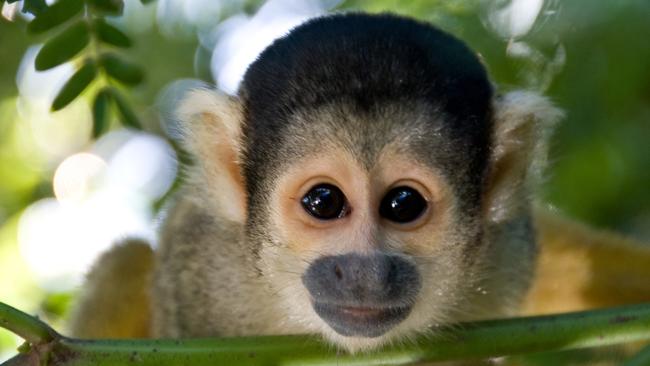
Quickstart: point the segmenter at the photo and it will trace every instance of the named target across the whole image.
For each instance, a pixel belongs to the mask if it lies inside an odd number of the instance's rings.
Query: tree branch
[[[623,364],[623,366],[645,366],[650,365],[650,345],[644,348],[638,353],[633,357]]]
[[[115,366],[130,365],[135,361],[141,366],[154,365],[166,365],[170,366],[191,364],[195,366],[228,364],[233,365],[321,365],[325,364],[348,365],[400,365],[418,362],[491,357],[547,351],[552,351],[593,347],[645,340],[650,340],[650,304],[645,304],[601,310],[554,315],[465,323],[433,330],[430,336],[423,336],[409,344],[387,347],[377,352],[353,355],[335,351],[316,337],[304,335],[172,340],[83,340],[66,338],[55,333],[43,323],[6,305],[0,304],[0,325],[38,342],[53,340],[44,347],[31,347],[29,353],[39,353],[32,359],[47,360],[44,364],[62,366],[111,365]],[[14,360],[11,366],[32,364],[27,362],[19,363]]]
[[[4,303],[0,302],[0,327],[7,329],[32,344],[38,344],[47,343],[59,337],[57,333],[45,323]]]

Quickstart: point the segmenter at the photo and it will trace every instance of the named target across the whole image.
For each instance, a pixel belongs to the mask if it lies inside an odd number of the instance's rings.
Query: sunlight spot
[[[18,6],[22,4],[18,2],[16,2],[11,4],[3,2],[1,7],[2,11],[1,13],[3,18],[11,22],[13,22],[15,19],[18,12]]]
[[[283,36],[296,26],[311,18],[325,13],[329,7],[336,5],[335,1],[324,2],[313,0],[304,1],[278,0],[270,0],[264,4],[252,18],[243,15],[239,15],[229,18],[214,30],[213,34],[217,40],[214,48],[211,65],[212,73],[220,89],[230,94],[235,94],[246,70],[261,52],[276,39]],[[207,48],[212,48],[213,44],[202,44]],[[202,41],[209,43],[210,36]]]
[[[69,290],[80,284],[85,273],[99,253],[107,249],[121,236],[141,232],[146,234],[149,226],[148,218],[130,207],[122,204],[120,198],[110,194],[105,193],[95,195],[87,200],[64,205],[54,199],[49,198],[38,201],[29,206],[20,218],[18,229],[18,241],[21,254],[41,285],[48,290],[60,291]]]
[[[488,2],[488,19],[490,24],[498,34],[505,38],[516,38],[526,35],[532,28],[544,4],[544,0],[512,0],[503,5],[504,2]]]
[[[158,137],[146,134],[135,134],[114,152],[108,162],[107,183],[118,189],[136,192],[152,199],[156,199],[162,196],[170,187],[176,174],[176,164],[174,152],[166,142]]]
[[[63,203],[70,202],[79,202],[88,195],[93,185],[96,186],[98,176],[106,170],[106,162],[96,155],[88,153],[78,153],[67,158],[62,162],[56,170],[53,181],[53,187],[54,193],[59,202]]]

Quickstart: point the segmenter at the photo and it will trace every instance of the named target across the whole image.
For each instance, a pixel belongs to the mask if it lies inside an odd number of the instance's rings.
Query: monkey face
[[[382,344],[398,336],[426,330],[429,325],[448,320],[466,288],[471,288],[478,261],[464,261],[464,253],[480,238],[474,221],[466,220],[467,212],[459,212],[459,200],[451,184],[431,157],[428,161],[418,156],[416,139],[426,139],[415,121],[410,127],[412,134],[404,134],[405,126],[395,120],[417,121],[418,107],[409,112],[400,107],[383,107],[370,113],[359,113],[340,106],[302,113],[292,122],[301,132],[290,133],[282,148],[285,155],[294,154],[293,163],[285,166],[275,182],[268,180],[270,196],[266,208],[251,206],[251,212],[266,211],[256,217],[268,216],[263,230],[265,236],[252,236],[260,248],[260,267],[288,311],[286,316],[300,326],[299,331],[319,332],[352,351]],[[331,124],[333,118],[348,126],[368,125],[363,134]],[[307,136],[320,136],[310,140]]]
[[[270,46],[246,72],[239,94],[243,105],[242,148],[243,174],[246,186],[248,239],[257,250],[258,268],[286,311],[286,325],[294,332],[319,332],[337,344],[352,351],[367,349],[429,329],[432,324],[459,320],[470,311],[470,294],[486,270],[482,268],[486,255],[482,234],[483,193],[490,153],[492,87],[478,58],[458,40],[427,25],[392,16],[347,15],[322,18],[305,24]]]

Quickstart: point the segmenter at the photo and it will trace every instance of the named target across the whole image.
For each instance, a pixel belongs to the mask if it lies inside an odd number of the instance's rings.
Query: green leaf
[[[55,111],[62,109],[75,99],[95,78],[97,74],[97,68],[94,62],[88,62],[80,68],[66,83],[62,88],[54,100],[51,109]]]
[[[111,15],[121,15],[123,11],[124,5],[123,0],[88,0],[88,4],[95,10],[101,12]]]
[[[81,11],[83,7],[83,0],[60,0],[36,16],[27,26],[27,30],[32,33],[41,33],[59,25],[70,19]]]
[[[136,115],[131,108],[128,103],[125,99],[117,90],[113,89],[108,89],[111,94],[112,99],[114,100],[118,110],[120,116],[122,121],[125,126],[140,130],[142,129],[141,125]]]
[[[156,0],[141,0],[141,3],[146,5],[147,4],[151,3],[152,2]]]
[[[112,96],[109,89],[103,89],[96,95],[93,104],[93,137],[96,138],[106,131],[108,125],[109,109]]]
[[[79,21],[56,36],[47,41],[36,56],[35,63],[36,70],[42,71],[50,69],[70,60],[82,50],[89,43],[89,36],[87,26],[83,21]]]
[[[100,63],[109,76],[128,85],[136,85],[143,81],[144,74],[141,68],[134,64],[122,60],[114,54],[103,54],[100,58]]]
[[[100,40],[108,44],[119,47],[126,48],[130,47],[132,43],[129,37],[124,33],[120,30],[108,23],[102,19],[97,19],[95,22],[95,30]]]
[[[38,15],[48,9],[48,7],[45,1],[46,0],[24,0],[22,11],[24,13],[30,13],[34,15]]]
[[[16,2],[20,0],[6,0],[7,2],[7,3],[11,4]]]

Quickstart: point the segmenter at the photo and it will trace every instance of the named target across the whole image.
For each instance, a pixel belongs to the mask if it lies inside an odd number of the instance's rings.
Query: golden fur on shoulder
[[[145,338],[150,336],[151,321],[150,300],[151,277],[153,272],[154,252],[146,242],[131,239],[115,246],[100,257],[94,265],[87,277],[87,281],[72,313],[69,331],[73,336],[83,338]]]
[[[536,226],[540,245],[539,250],[537,272],[528,296],[524,302],[523,313],[533,315],[574,311],[650,301],[650,245],[634,241],[604,230],[596,230],[578,222],[563,217],[557,213],[539,209],[535,211]]]

